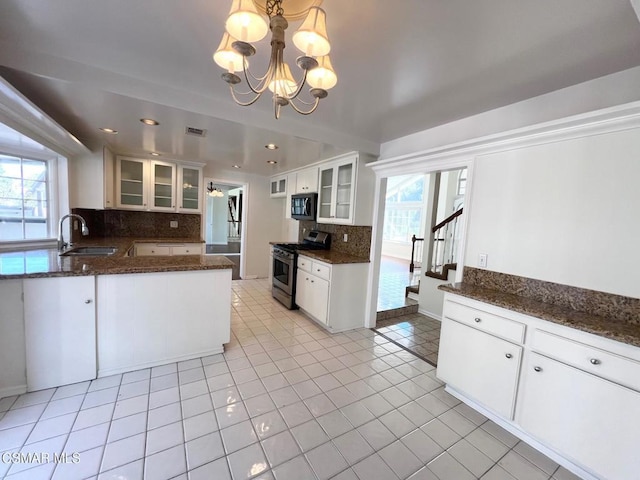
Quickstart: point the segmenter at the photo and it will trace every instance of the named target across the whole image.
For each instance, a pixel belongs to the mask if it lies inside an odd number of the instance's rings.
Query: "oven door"
[[[293,254],[280,254],[275,251],[273,253],[273,286],[280,289],[289,295],[293,295],[293,291],[295,282],[294,275],[295,259]]]

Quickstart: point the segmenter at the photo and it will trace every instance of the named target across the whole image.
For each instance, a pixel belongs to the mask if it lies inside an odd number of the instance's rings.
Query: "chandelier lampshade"
[[[229,16],[225,24],[226,30],[231,36],[241,41],[250,43],[262,40],[268,32],[269,26],[262,16],[258,13],[253,0],[233,0]]]
[[[307,77],[307,81],[311,87],[328,90],[334,87],[337,83],[337,76],[332,66],[329,56],[327,55],[317,59],[319,66],[309,71]]]
[[[214,60],[217,65],[231,73],[243,70],[244,62],[244,57],[235,50],[232,45],[236,40],[225,31],[221,42],[213,57]]]
[[[295,61],[301,72],[301,78],[296,80],[284,58],[285,32],[289,25],[283,7],[283,0],[232,0],[230,12],[225,25],[226,30],[217,50],[213,56],[215,63],[225,70],[221,77],[229,86],[232,99],[241,106],[249,106],[256,102],[266,90],[271,91],[275,117],[279,118],[281,107],[289,105],[297,112],[304,115],[310,114],[316,110],[320,100],[328,96],[327,91],[337,84],[337,76],[328,56],[331,49],[326,26],[326,12],[317,6],[323,0],[308,0],[304,8],[298,8],[306,2],[301,0],[296,3],[294,20],[304,20],[292,38],[294,45],[304,54]],[[248,57],[256,54],[256,47],[251,43],[260,41],[271,30],[269,65],[265,74],[256,77],[249,69]],[[308,91],[309,100],[304,100],[300,95],[307,83],[311,87]],[[257,10],[256,5],[260,5],[261,10],[263,3],[268,20],[268,24]],[[248,88],[240,89],[235,87],[244,81]]]
[[[330,51],[331,47],[328,38],[326,28],[326,13],[320,7],[311,7],[307,17],[303,23],[295,33],[292,38],[294,45],[307,56],[319,57],[327,55]]]
[[[293,77],[288,64],[284,63],[282,66],[282,71],[278,72],[273,80],[269,83],[268,88],[270,91],[279,96],[287,98],[291,96],[295,93],[298,86]]]

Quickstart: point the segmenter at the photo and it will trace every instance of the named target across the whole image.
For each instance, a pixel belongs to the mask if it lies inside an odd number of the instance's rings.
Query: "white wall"
[[[455,281],[455,270],[449,270],[448,276],[448,280],[440,280],[422,275],[420,280],[419,303],[419,312],[432,318],[440,320],[442,319],[444,292],[437,288],[439,285],[451,283]]]
[[[488,253],[488,269],[501,272],[628,296],[640,298],[640,256],[638,250],[640,227],[638,209],[640,205],[640,128],[616,132],[520,149],[478,157],[475,163],[465,261],[465,265],[476,266],[479,253]]]
[[[206,199],[207,205],[206,209],[208,218],[207,219],[207,227],[211,221],[211,237],[206,239],[208,243],[222,245],[226,245],[228,236],[228,192],[224,191],[222,197],[213,197],[207,196]]]
[[[247,184],[248,188],[243,194],[247,199],[246,208],[243,212],[243,222],[246,222],[245,257],[245,277],[254,277],[267,278],[269,273],[270,253],[269,241],[282,241],[283,227],[283,206],[282,199],[270,199],[270,183],[268,177],[251,174],[236,170],[219,170],[213,165],[206,165],[204,169],[204,176],[214,178],[218,183],[235,185]]]
[[[393,140],[381,145],[380,156],[381,160],[412,154],[442,146],[450,145],[493,134],[497,134],[531,125],[567,117],[617,105],[629,103],[640,99],[640,66],[516,103]]]

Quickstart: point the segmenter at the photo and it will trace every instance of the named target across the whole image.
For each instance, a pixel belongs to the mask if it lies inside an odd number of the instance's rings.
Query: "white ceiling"
[[[55,120],[92,148],[107,141],[117,153],[142,154],[157,150],[166,158],[198,160],[222,167],[238,164],[247,172],[269,174],[302,166],[346,151],[361,150],[377,155],[380,143],[484,111],[640,65],[640,23],[629,0],[395,0],[324,0],[328,30],[333,47],[331,57],[340,81],[314,114],[303,117],[286,108],[279,121],[274,119],[270,98],[245,109],[234,104],[211,56],[221,38],[231,0],[112,0],[108,2],[79,0],[2,0],[0,23],[0,74]],[[261,41],[253,65],[260,74],[268,40]],[[186,125],[209,130],[205,139],[184,136]],[[137,120],[148,116],[161,122],[159,127],[146,127]],[[106,126],[119,130],[118,136],[108,136],[97,129]],[[273,153],[263,148],[270,141],[282,147]],[[291,45],[285,50],[292,64],[297,51]],[[266,165],[269,158],[280,161],[277,166]],[[289,33],[299,26],[292,23]]]

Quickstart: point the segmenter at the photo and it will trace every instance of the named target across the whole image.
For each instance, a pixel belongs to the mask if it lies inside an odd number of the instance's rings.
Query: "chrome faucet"
[[[57,245],[59,251],[61,252],[67,247],[71,247],[72,245],[71,241],[68,243],[64,241],[62,230],[63,222],[66,218],[74,217],[80,220],[82,226],[81,231],[83,236],[87,236],[89,234],[89,230],[83,217],[77,214],[69,214],[62,216],[59,222],[58,234]],[[70,221],[70,240],[72,233],[72,227]]]

